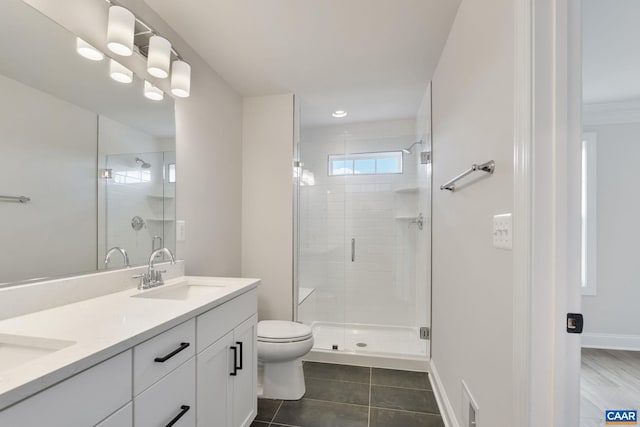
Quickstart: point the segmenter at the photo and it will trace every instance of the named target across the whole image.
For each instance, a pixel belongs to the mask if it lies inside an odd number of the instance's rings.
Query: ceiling
[[[617,0],[613,2],[606,0],[584,0],[582,4],[583,22],[583,99],[586,104],[603,103],[618,101],[640,100],[640,24],[640,2],[636,0]]]
[[[251,96],[293,92],[300,97],[302,104],[301,120],[304,127],[334,124],[339,120],[331,117],[331,112],[339,109],[348,111],[348,116],[339,123],[408,118],[415,117],[422,97],[432,75],[461,0],[180,0],[145,0],[217,73],[243,96]]]

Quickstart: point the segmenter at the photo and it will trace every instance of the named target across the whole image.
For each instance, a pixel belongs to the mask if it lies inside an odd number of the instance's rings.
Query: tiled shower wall
[[[416,243],[420,230],[410,220],[418,215],[417,157],[422,147],[415,146],[412,154],[403,156],[404,173],[384,175],[328,176],[328,155],[332,154],[389,151],[399,151],[415,142],[415,120],[400,120],[306,129],[302,129],[301,136],[302,181],[299,204],[299,287],[315,288],[314,293],[300,306],[299,319],[306,322],[321,321],[344,323],[417,326],[417,314],[420,310],[416,303]],[[355,262],[351,261],[351,238],[356,238]]]

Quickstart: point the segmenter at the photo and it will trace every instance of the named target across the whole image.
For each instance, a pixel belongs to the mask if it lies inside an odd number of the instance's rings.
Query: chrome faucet
[[[117,246],[110,248],[106,253],[104,261],[105,267],[109,264],[110,260],[110,256],[115,252],[119,252],[122,256],[124,260],[125,267],[129,268],[130,266],[129,258],[127,253],[125,249],[118,246]]]
[[[162,285],[164,284],[162,273],[166,272],[166,270],[154,270],[154,263],[156,256],[164,252],[170,259],[171,264],[175,264],[175,258],[172,252],[168,248],[164,247],[152,252],[149,259],[149,264],[147,272],[140,275],[132,276],[135,278],[140,278],[138,289],[146,289]]]

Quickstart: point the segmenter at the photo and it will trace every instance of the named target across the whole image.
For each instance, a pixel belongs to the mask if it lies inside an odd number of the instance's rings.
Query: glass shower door
[[[345,316],[345,260],[347,253],[344,242],[345,238],[345,176],[330,176],[328,168],[329,155],[344,156],[344,135],[340,134],[330,138],[310,130],[302,132],[299,151],[300,155],[300,164],[295,169],[295,176],[298,186],[298,301],[298,320],[312,327],[315,342],[313,348],[324,350],[344,350],[345,346],[344,332]]]
[[[375,138],[369,137],[351,138],[346,141],[347,157],[353,160],[353,174],[346,176],[345,199],[345,224],[346,246],[352,250],[346,261],[345,286],[346,290],[345,313],[345,350],[352,352],[397,355],[423,355],[425,345],[419,339],[416,269],[416,248],[419,230],[419,213],[416,168],[417,149],[409,153],[401,151],[415,141],[413,136],[400,135],[393,137]]]

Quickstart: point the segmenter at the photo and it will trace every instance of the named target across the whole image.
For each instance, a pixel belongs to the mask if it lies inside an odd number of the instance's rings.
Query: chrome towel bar
[[[467,170],[457,176],[446,183],[440,186],[440,190],[448,190],[454,192],[456,188],[455,183],[459,180],[476,171],[482,171],[491,174],[493,174],[495,167],[495,161],[491,160],[487,162],[479,165],[474,164]]]
[[[32,200],[28,197],[24,196],[0,196],[0,201],[12,201],[22,203],[26,203]]]

